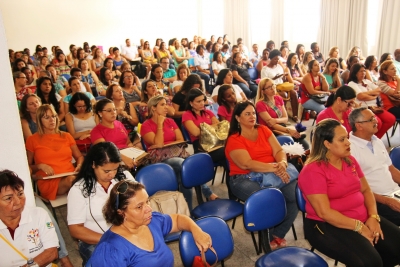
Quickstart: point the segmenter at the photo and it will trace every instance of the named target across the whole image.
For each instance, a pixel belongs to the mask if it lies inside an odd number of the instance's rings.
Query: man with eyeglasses
[[[394,167],[384,144],[381,139],[377,138],[374,134],[378,131],[378,126],[375,114],[366,107],[362,107],[353,110],[349,117],[350,125],[353,131],[349,134],[351,145],[351,155],[355,157],[364,173],[370,187],[374,194],[379,215],[387,219],[398,226],[400,226],[400,190],[399,186],[400,182],[400,171]]]
[[[163,70],[163,80],[167,81],[171,83],[175,81],[177,79],[177,75],[175,70],[170,68],[169,67],[169,58],[167,57],[162,57],[160,60],[160,64]]]

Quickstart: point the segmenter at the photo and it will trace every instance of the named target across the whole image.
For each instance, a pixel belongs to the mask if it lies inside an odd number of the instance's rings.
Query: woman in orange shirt
[[[43,179],[47,176],[72,172],[78,172],[84,159],[77,146],[73,137],[68,133],[59,131],[59,120],[57,114],[51,105],[44,104],[37,111],[37,119],[36,119],[38,131],[27,139],[26,146],[28,162],[34,176],[37,180],[37,184],[42,197],[51,200],[55,199],[57,195],[62,195],[68,192],[76,175],[66,175],[59,178],[51,179]],[[75,168],[71,161],[73,157],[77,163]]]
[[[256,125],[256,113],[254,104],[248,101],[244,101],[237,104],[233,112],[229,133],[225,149],[225,153],[230,165],[230,180],[229,182],[232,193],[241,200],[246,200],[250,195],[266,186],[274,186],[278,185],[284,196],[286,201],[287,213],[283,222],[273,229],[270,230],[270,244],[272,249],[286,246],[285,234],[290,230],[292,224],[298,213],[298,210],[295,197],[295,190],[298,174],[293,165],[287,163],[285,153],[274,135],[266,126],[260,125]]]

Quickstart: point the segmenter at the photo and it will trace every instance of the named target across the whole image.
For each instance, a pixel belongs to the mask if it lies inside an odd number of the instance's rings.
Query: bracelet
[[[363,223],[359,220],[355,220],[355,226],[354,231],[360,234],[362,233]]]
[[[288,164],[286,160],[282,160],[278,163],[284,163],[287,169],[288,165]]]

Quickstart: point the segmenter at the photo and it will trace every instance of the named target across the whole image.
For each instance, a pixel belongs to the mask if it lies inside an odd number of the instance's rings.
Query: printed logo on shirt
[[[357,176],[357,171],[354,165],[352,165],[352,167],[351,171],[353,175]]]
[[[32,243],[36,246],[35,247],[29,248],[29,253],[33,253],[41,249],[42,249],[43,245],[40,239],[39,232],[39,230],[37,229],[33,229],[31,230],[30,230],[27,236],[27,241]]]
[[[54,228],[53,222],[49,221],[51,222],[46,222],[46,227],[49,229]]]

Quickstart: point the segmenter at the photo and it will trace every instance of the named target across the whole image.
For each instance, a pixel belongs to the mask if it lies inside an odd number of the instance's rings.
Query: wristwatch
[[[380,216],[378,214],[375,214],[371,215],[368,217],[376,219],[380,224],[381,221]]]

